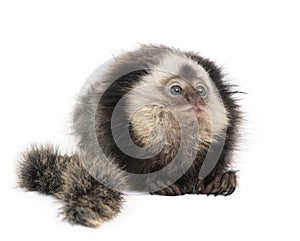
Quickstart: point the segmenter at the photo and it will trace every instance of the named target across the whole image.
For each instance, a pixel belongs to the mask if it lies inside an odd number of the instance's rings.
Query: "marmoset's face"
[[[140,82],[129,91],[128,102],[128,111],[137,117],[139,112],[141,116],[139,118],[142,122],[145,112],[141,110],[147,106],[147,112],[149,112],[149,106],[161,106],[160,110],[172,112],[178,122],[195,121],[199,123],[200,128],[210,129],[211,136],[218,135],[226,128],[228,123],[227,116],[227,112],[216,87],[208,74],[203,67],[190,59],[181,56],[171,55],[162,59],[160,64],[154,67],[149,72],[149,74],[142,77]],[[155,108],[156,112],[159,109]]]
[[[179,77],[174,77],[167,80],[163,89],[162,87],[163,94],[170,100],[166,103],[166,107],[170,108],[173,111],[182,118],[188,118],[194,116],[200,118],[203,113],[207,107],[206,106],[206,100],[209,94],[209,90],[207,86],[202,82],[198,80],[192,82],[192,83]]]

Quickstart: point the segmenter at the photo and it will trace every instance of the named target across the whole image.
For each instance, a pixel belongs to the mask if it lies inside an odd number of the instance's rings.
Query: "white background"
[[[12,1],[0,1],[0,114],[0,154],[0,191],[0,216],[0,240],[155,240],[275,240],[299,240],[299,173],[299,96],[300,16],[297,1],[146,1]],[[179,197],[165,197],[145,195],[130,195],[121,214],[113,220],[96,229],[73,226],[62,220],[58,213],[61,204],[50,197],[26,192],[17,188],[15,170],[18,155],[30,142],[59,144],[64,147],[68,145],[68,121],[76,96],[85,80],[103,62],[122,51],[136,48],[141,43],[165,44],[187,50],[199,51],[203,55],[212,59],[224,67],[230,79],[248,93],[241,102],[246,113],[244,139],[235,158],[240,177],[238,190],[230,197],[183,196]]]

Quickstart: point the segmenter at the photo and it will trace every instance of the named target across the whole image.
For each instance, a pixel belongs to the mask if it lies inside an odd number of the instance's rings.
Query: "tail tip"
[[[28,191],[37,191],[41,193],[47,194],[51,194],[51,191],[57,187],[52,186],[57,182],[54,182],[55,177],[55,173],[53,169],[55,168],[60,154],[58,148],[50,145],[40,146],[32,145],[20,154],[20,160],[18,163],[17,169],[18,183],[20,187],[25,189]]]

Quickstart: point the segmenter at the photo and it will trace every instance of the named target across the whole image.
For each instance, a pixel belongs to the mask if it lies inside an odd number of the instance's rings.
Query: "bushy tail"
[[[77,154],[69,155],[63,155],[59,152],[58,147],[46,146],[32,146],[22,154],[21,160],[18,167],[19,186],[29,191],[36,191],[45,194],[53,195],[64,202],[62,213],[65,219],[74,224],[79,224],[91,227],[95,227],[108,220],[116,216],[120,211],[124,200],[124,196],[121,192],[115,191],[98,182],[82,165]],[[106,174],[109,170],[103,170]]]

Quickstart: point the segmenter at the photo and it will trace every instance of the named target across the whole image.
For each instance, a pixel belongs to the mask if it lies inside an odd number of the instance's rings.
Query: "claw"
[[[215,188],[214,183],[210,184],[209,184],[206,189],[210,191],[207,192],[210,194],[212,194],[213,189]]]
[[[215,193],[215,196],[220,195],[222,195],[227,192],[225,191],[221,189],[220,188],[219,192]]]
[[[230,195],[234,192],[236,188],[234,187],[232,187],[229,192],[226,193],[225,196],[229,196]]]
[[[195,192],[198,196],[204,188],[203,184],[203,180],[204,179],[200,178],[196,181],[195,190]]]

